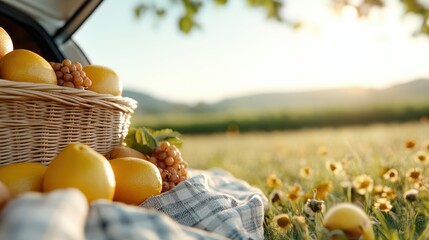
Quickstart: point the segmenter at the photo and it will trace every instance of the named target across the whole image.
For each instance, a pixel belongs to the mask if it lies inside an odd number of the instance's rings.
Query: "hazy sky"
[[[285,16],[303,21],[304,27],[299,30],[294,30],[281,23],[265,19],[265,12],[248,7],[244,1],[232,1],[225,7],[218,7],[210,3],[205,5],[198,19],[203,27],[187,35],[180,33],[176,23],[181,11],[179,7],[161,20],[149,15],[137,20],[133,14],[133,8],[139,0],[127,1],[105,0],[74,37],[87,54],[93,64],[105,65],[116,70],[123,80],[124,88],[138,90],[163,99],[180,102],[194,103],[199,101],[212,102],[227,97],[263,92],[293,91],[348,86],[358,86],[379,88],[421,77],[429,77],[429,37],[412,38],[411,34],[418,26],[417,18],[410,16],[404,17],[402,9],[397,0],[388,0],[388,6],[384,11],[377,10],[372,13],[368,20],[356,20],[353,8],[347,8],[340,14],[335,15],[323,0],[289,0],[285,10]]]

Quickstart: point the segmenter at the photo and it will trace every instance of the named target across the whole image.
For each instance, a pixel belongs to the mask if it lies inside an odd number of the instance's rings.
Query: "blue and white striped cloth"
[[[94,202],[88,207],[84,196],[78,190],[72,189],[59,190],[44,194],[38,193],[26,193],[16,198],[7,205],[0,215],[0,239],[17,240],[52,240],[73,240],[77,239],[98,240],[135,240],[146,239],[150,240],[187,239],[264,239],[263,229],[264,209],[267,200],[260,190],[220,169],[204,170],[190,170],[191,178],[165,193],[148,199],[138,207],[112,202],[100,200]]]

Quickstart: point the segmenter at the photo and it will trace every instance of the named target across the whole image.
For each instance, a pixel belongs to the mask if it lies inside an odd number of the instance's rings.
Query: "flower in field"
[[[414,158],[415,162],[425,165],[429,163],[429,154],[428,156],[427,152],[423,151],[419,151],[414,154]]]
[[[292,222],[288,214],[280,214],[276,216],[275,216],[272,223],[274,228],[276,228],[279,232],[284,233],[290,228],[292,227]]]
[[[375,208],[380,210],[384,212],[388,212],[392,209],[392,205],[391,205],[390,201],[385,198],[379,198],[379,200],[378,198],[374,204],[374,206]]]
[[[327,170],[337,175],[341,173],[343,169],[341,163],[334,162],[328,161],[326,161],[325,168],[326,166]]]
[[[276,189],[272,191],[269,195],[269,199],[270,203],[280,202],[284,200],[285,198],[284,192],[280,190]]]
[[[367,193],[367,192],[371,192],[373,189],[373,179],[369,176],[365,174],[364,174],[355,178],[353,182],[353,185],[357,193],[358,193],[361,195],[363,195]]]
[[[310,167],[306,166],[306,167],[301,168],[299,172],[299,175],[304,178],[309,178],[313,175],[313,171]]]
[[[294,202],[298,201],[301,196],[303,196],[302,188],[301,185],[297,184],[296,184],[293,186],[289,187],[285,194],[286,194],[286,196],[290,201]]]
[[[394,199],[396,197],[396,193],[397,194],[395,189],[388,186],[385,186],[384,185],[383,190],[381,194],[382,197],[388,199]]]
[[[373,189],[373,193],[377,195],[381,195],[383,192],[383,190],[384,186],[379,184],[380,185],[375,185]]]
[[[404,194],[404,199],[408,201],[409,202],[413,202],[417,201],[417,199],[419,191],[415,189],[411,189],[407,190]]]
[[[407,177],[410,182],[415,183],[422,179],[422,169],[418,168],[412,168],[408,170],[406,174]]]
[[[281,179],[278,178],[276,174],[270,174],[266,179],[266,184],[268,188],[273,188],[278,189],[276,188],[281,188],[283,184],[282,183]]]
[[[304,206],[304,213],[308,218],[313,219],[314,219],[314,216],[318,213],[325,213],[326,209],[326,207],[323,200],[312,199],[308,199],[305,205]]]
[[[318,154],[322,156],[326,156],[328,153],[328,151],[326,147],[324,146],[320,146],[318,149]]]
[[[328,193],[332,191],[333,186],[331,182],[329,181],[325,182],[323,182],[316,187],[315,192],[315,199],[317,199],[321,200],[325,198]]]
[[[383,174],[383,178],[389,181],[394,183],[398,181],[398,172],[397,170],[392,168],[393,169],[389,169],[386,173]]]
[[[428,181],[427,177],[425,180],[425,178],[421,178],[421,179],[413,183],[413,188],[414,188],[419,191],[426,191],[428,188]]]
[[[416,145],[416,141],[412,139],[410,139],[406,141],[405,144],[405,148],[410,150],[414,149]]]

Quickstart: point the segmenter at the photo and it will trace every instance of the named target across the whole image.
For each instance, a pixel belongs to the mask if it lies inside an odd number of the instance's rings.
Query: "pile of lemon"
[[[58,82],[56,73],[49,62],[37,53],[26,49],[14,49],[13,42],[9,34],[0,26],[0,79],[22,82],[50,84],[57,85]],[[91,85],[87,90],[103,94],[110,94],[116,96],[120,96],[122,93],[122,83],[116,72],[109,68],[104,66],[90,64],[83,66],[83,70],[93,83]]]
[[[162,189],[162,179],[159,170],[155,165],[144,159],[133,157],[121,157],[109,160],[107,158],[86,145],[81,143],[70,143],[51,161],[49,165],[33,162],[25,162],[8,164],[0,167],[0,209],[2,203],[12,198],[29,191],[44,192],[53,191],[57,189],[75,188],[81,191],[86,197],[89,204],[93,201],[101,199],[126,203],[126,204],[137,205],[143,202],[149,197],[159,195]]]

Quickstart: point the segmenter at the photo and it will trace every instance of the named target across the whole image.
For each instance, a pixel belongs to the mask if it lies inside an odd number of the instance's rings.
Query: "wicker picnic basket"
[[[132,115],[137,105],[136,101],[130,98],[115,96],[53,85],[18,82],[0,79],[0,165],[21,162],[39,162],[47,165],[69,142],[80,142],[86,144],[101,154],[105,154],[113,147],[121,145],[127,133]]]

